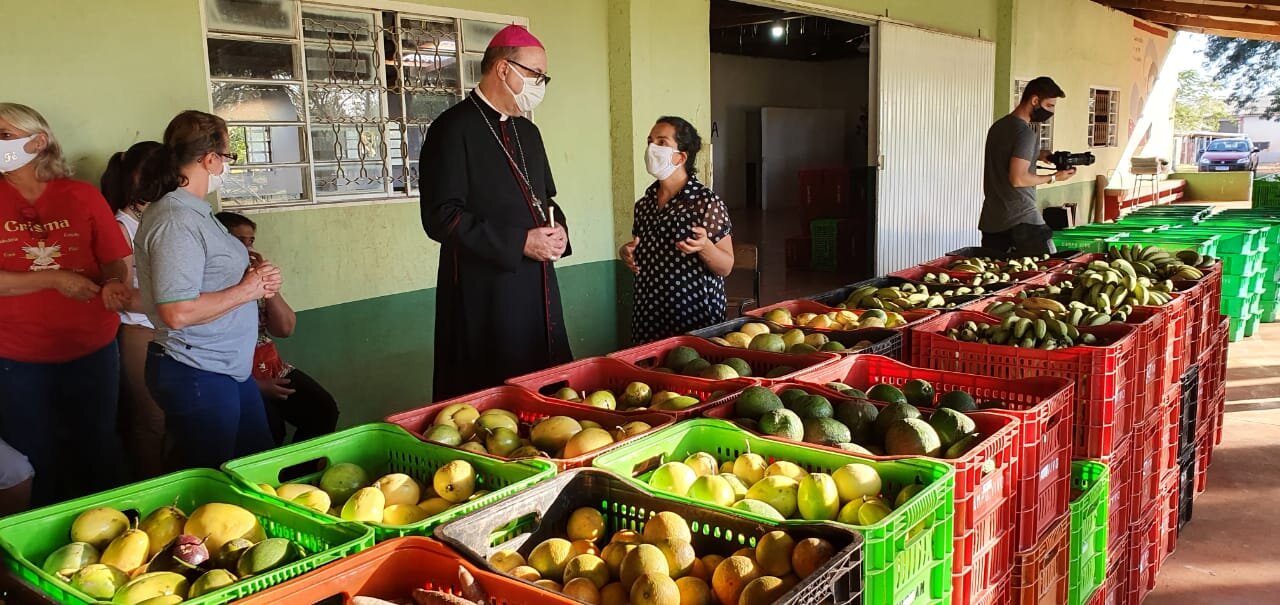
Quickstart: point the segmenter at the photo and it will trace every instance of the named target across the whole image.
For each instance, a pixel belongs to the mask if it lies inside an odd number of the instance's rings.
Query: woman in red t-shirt
[[[94,186],[71,179],[59,145],[44,118],[32,108],[12,103],[0,104],[0,335],[0,437],[28,457],[36,472],[32,500],[37,506],[111,487],[125,476],[116,425],[120,365],[115,337],[119,321],[116,311],[126,308],[133,296],[130,269],[124,260],[131,254],[105,200]]]

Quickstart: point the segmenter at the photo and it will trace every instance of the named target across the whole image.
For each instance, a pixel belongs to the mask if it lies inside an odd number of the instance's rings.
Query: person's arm
[[[53,271],[29,272],[18,272],[0,271],[0,296],[20,296],[48,289],[55,289],[65,296],[78,300],[87,300],[97,295],[100,290],[99,286],[84,276],[70,271],[57,270]]]
[[[573,253],[571,240],[568,231],[567,217],[560,206],[553,200],[557,193],[548,158],[545,168],[545,174],[548,210],[553,213],[555,226],[559,232],[558,236],[563,239],[557,247],[557,258],[564,258],[569,256]],[[541,137],[539,132],[539,145],[541,145]]]
[[[295,312],[287,302],[282,295],[278,294],[266,301],[266,330],[269,335],[279,338],[287,338],[292,335],[296,327],[297,316]]]
[[[157,313],[166,326],[172,329],[181,329],[210,322],[249,302],[268,296],[278,287],[279,269],[269,264],[249,268],[240,282],[234,286],[220,291],[201,292],[206,260],[204,242],[193,228],[178,221],[170,221],[155,226],[139,244],[145,246],[149,277]]]
[[[129,260],[131,255],[121,259],[102,264],[101,269],[103,281],[101,294],[104,303],[109,310],[120,311],[128,309],[136,304],[135,290],[132,286],[131,264]]]
[[[157,302],[157,312],[168,328],[177,329],[209,323],[246,304],[265,297],[271,292],[268,281],[279,271],[274,266],[264,265],[260,267],[249,269],[240,283],[225,290],[199,294],[196,298],[169,302]]]
[[[420,202],[421,219],[424,229],[430,238],[438,242],[455,242],[468,252],[486,260],[505,271],[515,271],[525,256],[526,243],[532,233],[524,229],[499,225],[478,216],[468,208],[469,182],[466,147],[460,127],[456,122],[437,122],[428,129],[421,151]]]

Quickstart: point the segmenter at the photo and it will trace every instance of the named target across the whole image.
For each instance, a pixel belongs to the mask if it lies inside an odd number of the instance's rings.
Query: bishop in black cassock
[[[443,113],[427,130],[420,163],[421,216],[426,233],[443,246],[438,275],[435,330],[434,397],[436,401],[501,384],[505,379],[571,361],[572,355],[566,335],[554,262],[571,253],[564,214],[552,200],[556,191],[539,129],[524,116],[540,101],[548,81],[545,52],[534,36],[518,26],[511,26],[496,35],[485,55],[480,85],[465,99]]]

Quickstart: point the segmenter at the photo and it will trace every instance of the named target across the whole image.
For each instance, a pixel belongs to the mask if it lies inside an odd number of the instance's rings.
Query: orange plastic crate
[[[1069,515],[1064,515],[1032,549],[1015,554],[1010,597],[1010,603],[1018,605],[1066,604],[1068,600],[1070,561],[1070,530]]]
[[[460,596],[461,586],[458,579],[458,568],[465,568],[489,597],[485,605],[574,605],[578,602],[506,576],[483,570],[465,561],[463,557],[440,542],[425,537],[406,537],[386,541],[368,550],[335,562],[287,582],[237,601],[237,605],[313,605],[319,603],[346,604],[356,595],[384,599],[407,599],[414,589],[439,590]]]

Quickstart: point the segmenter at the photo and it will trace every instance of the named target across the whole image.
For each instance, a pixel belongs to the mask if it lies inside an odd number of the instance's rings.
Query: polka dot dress
[[[722,322],[725,317],[726,297],[724,279],[711,271],[697,254],[686,255],[676,247],[676,243],[692,237],[692,227],[704,227],[711,242],[718,242],[731,233],[731,224],[727,209],[720,197],[692,177],[681,192],[660,209],[657,204],[658,184],[654,183],[636,204],[633,235],[641,238],[634,255],[639,272],[636,278],[632,325],[633,339],[637,344],[651,342]]]

